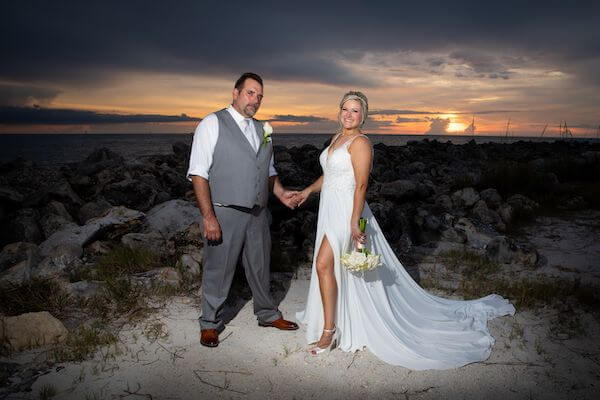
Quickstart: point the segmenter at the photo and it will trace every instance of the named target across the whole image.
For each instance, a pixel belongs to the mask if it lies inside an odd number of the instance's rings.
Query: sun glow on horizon
[[[465,128],[466,130],[466,125],[462,123],[458,122],[450,122],[447,128],[447,132],[454,132],[452,133],[459,132],[464,132]]]

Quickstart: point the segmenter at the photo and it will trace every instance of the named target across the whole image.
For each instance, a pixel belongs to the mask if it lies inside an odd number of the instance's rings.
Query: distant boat
[[[508,138],[509,136],[509,131],[511,118],[509,117],[508,121],[507,122],[505,137]]]
[[[563,125],[563,122],[560,123],[559,127],[559,131],[560,137],[564,139],[569,138],[573,138],[573,135],[570,129],[569,129],[565,120]]]
[[[474,123],[474,115],[471,124],[464,130],[464,134],[466,135],[470,135],[474,136],[475,135],[476,127]]]

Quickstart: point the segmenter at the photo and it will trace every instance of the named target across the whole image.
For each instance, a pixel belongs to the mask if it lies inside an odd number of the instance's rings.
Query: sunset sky
[[[0,133],[180,133],[191,132],[202,117],[229,104],[234,81],[242,72],[251,71],[263,76],[265,97],[257,118],[272,121],[277,133],[332,133],[336,128],[337,105],[342,94],[350,89],[363,91],[368,97],[371,112],[365,131],[375,133],[408,133],[463,134],[474,119],[476,135],[504,134],[510,117],[510,135],[539,136],[547,124],[546,136],[558,136],[558,125],[564,120],[576,136],[597,136],[600,127],[600,1],[409,2],[395,1],[245,1],[195,1],[165,2],[129,1],[3,1],[0,7],[0,54]]]

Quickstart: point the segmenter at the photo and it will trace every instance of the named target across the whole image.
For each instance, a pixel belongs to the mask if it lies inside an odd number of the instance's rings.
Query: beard
[[[245,113],[250,117],[253,117],[256,113],[258,110],[259,106],[257,105],[247,105],[244,109]]]

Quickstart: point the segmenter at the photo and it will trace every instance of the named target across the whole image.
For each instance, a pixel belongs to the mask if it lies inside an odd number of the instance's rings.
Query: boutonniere
[[[264,131],[263,140],[263,144],[265,145],[269,142],[271,142],[271,136],[273,132],[273,129],[269,122],[265,122],[263,126]]]

